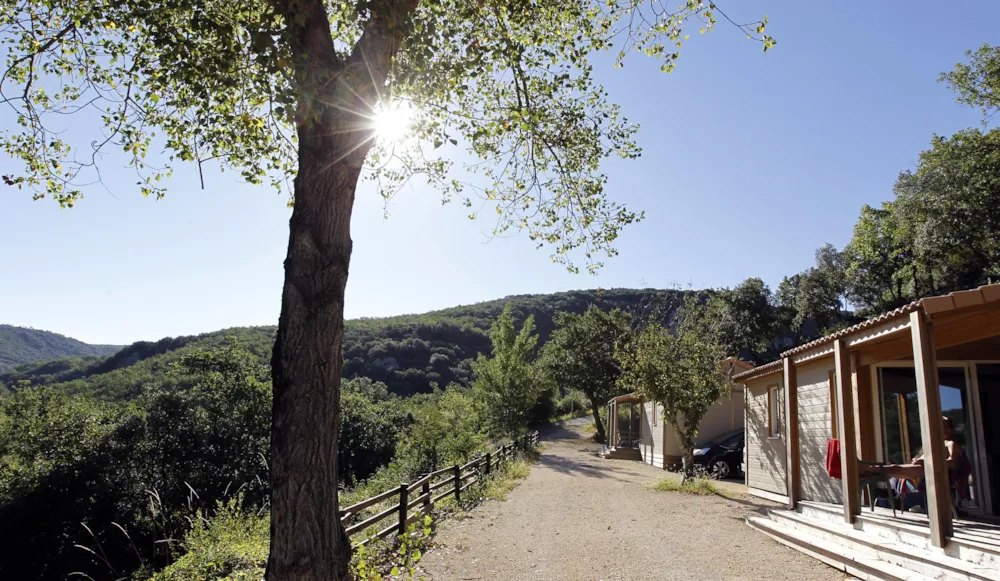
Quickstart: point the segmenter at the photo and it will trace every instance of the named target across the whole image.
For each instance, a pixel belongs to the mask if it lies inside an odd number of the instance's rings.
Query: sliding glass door
[[[972,513],[983,513],[982,496],[978,481],[981,477],[976,465],[981,462],[981,442],[973,405],[975,399],[970,385],[969,364],[938,362],[939,394],[943,416],[949,419],[953,427],[953,439],[960,447],[966,460],[957,462],[951,473],[952,493],[962,499],[962,507]],[[878,375],[882,457],[886,463],[907,464],[923,454],[915,374],[912,364],[888,364],[877,367]]]

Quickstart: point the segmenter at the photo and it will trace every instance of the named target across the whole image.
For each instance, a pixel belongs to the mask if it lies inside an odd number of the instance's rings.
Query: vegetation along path
[[[529,477],[502,502],[488,501],[462,519],[442,521],[432,550],[425,555],[420,565],[427,581],[520,580],[614,581],[667,579],[704,581],[717,579],[844,580],[844,575],[810,558],[778,544],[744,525],[746,515],[764,510],[765,504],[741,497],[701,496],[652,490],[648,487],[664,477],[663,471],[638,462],[598,459],[596,446],[584,431],[589,419],[580,419],[544,432],[544,449]]]

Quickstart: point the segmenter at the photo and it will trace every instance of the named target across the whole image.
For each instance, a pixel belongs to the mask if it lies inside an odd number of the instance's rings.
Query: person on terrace
[[[944,443],[947,455],[946,463],[948,470],[950,486],[956,493],[960,501],[970,498],[969,489],[969,477],[971,473],[971,465],[964,453],[961,444],[954,439],[954,427],[952,421],[947,417],[942,417]],[[903,497],[903,511],[918,506],[926,507],[926,487],[924,479],[924,459],[923,455],[918,455],[908,464],[890,464],[884,465],[885,472],[890,476],[901,480],[920,483],[915,491],[911,485],[908,489],[912,491]],[[880,468],[873,466],[860,466],[862,473],[878,472]]]

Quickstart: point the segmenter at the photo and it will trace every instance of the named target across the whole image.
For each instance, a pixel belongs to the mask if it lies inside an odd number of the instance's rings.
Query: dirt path
[[[427,581],[522,580],[610,581],[657,580],[776,579],[802,581],[844,580],[844,575],[815,560],[776,543],[744,525],[744,517],[765,507],[764,501],[695,496],[650,490],[646,487],[664,476],[662,471],[638,462],[604,460],[596,457],[596,447],[581,431],[585,421],[548,431],[540,461],[504,503],[490,501],[468,513],[468,518],[442,522],[434,548],[424,556],[421,566]]]

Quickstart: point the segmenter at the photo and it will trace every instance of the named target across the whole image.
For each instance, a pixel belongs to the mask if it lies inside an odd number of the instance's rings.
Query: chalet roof
[[[642,403],[644,398],[640,395],[635,393],[618,396],[610,399],[608,403],[626,404],[635,403]]]
[[[991,284],[972,289],[952,292],[946,295],[923,298],[841,330],[783,352],[780,359],[735,375],[733,379],[737,381],[744,381],[776,372],[783,368],[783,359],[796,354],[811,350],[844,337],[887,322],[921,309],[928,315],[992,302],[1000,301],[1000,284]]]

